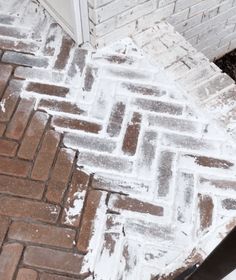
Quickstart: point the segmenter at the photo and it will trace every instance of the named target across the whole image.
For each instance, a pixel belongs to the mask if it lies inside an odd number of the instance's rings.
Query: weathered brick
[[[29,160],[33,160],[35,156],[37,149],[41,139],[48,120],[48,115],[42,112],[35,112],[34,116],[33,116],[29,125],[26,131],[19,150],[17,155],[21,158]]]
[[[27,177],[27,176],[29,173],[31,165],[31,163],[16,158],[12,159],[4,157],[0,157],[0,173],[3,174],[16,176],[21,177]]]
[[[38,274],[37,272],[31,269],[24,268],[20,268],[22,269],[19,269],[16,280],[37,280]]]
[[[65,273],[71,275],[76,275],[76,276],[80,274],[81,266],[83,257],[77,254],[65,252],[57,250],[50,249],[38,247],[30,246],[26,249],[24,256],[23,263],[30,266],[43,269],[53,270],[57,272]]]
[[[143,95],[146,96],[153,96],[160,97],[166,95],[167,92],[164,90],[160,88],[155,86],[151,86],[147,84],[146,85],[142,84],[140,84],[124,82],[124,83],[121,84],[122,87],[125,88],[132,93],[137,94]]]
[[[69,88],[59,86],[55,85],[46,84],[33,82],[31,82],[27,85],[26,89],[27,91],[45,95],[61,97],[66,97],[66,96],[69,92]]]
[[[0,64],[0,98],[1,98],[5,89],[7,85],[7,83],[11,75],[12,71],[12,69],[13,69],[11,65]]]
[[[15,243],[11,243],[13,244],[7,244],[3,246],[2,251],[0,257],[0,279],[13,279],[14,274],[17,268],[18,263],[22,254],[23,248],[23,246],[19,244]]]
[[[9,40],[5,38],[0,38],[0,41],[1,49],[9,51],[8,50],[19,52],[32,53],[33,53],[39,49],[39,45],[34,42],[20,41],[13,40]]]
[[[169,193],[172,181],[173,174],[173,170],[175,158],[175,154],[173,152],[167,151],[162,151],[159,156],[158,163],[157,181],[158,187],[158,196],[163,197],[167,196]]]
[[[222,207],[227,210],[236,210],[236,200],[231,198],[227,198],[227,199],[222,200]]]
[[[122,157],[104,154],[97,154],[90,152],[81,151],[78,158],[78,165],[87,166],[93,167],[95,171],[95,168],[109,170],[115,170],[120,172],[129,173],[132,171],[133,163],[132,161]]]
[[[11,120],[8,125],[6,133],[6,136],[13,139],[18,140],[22,137],[26,127],[29,119],[34,107],[34,99],[21,99],[21,100]]]
[[[59,207],[51,204],[24,199],[9,197],[0,196],[0,215],[6,216],[19,217],[29,219],[39,220],[40,221],[52,223],[56,222],[57,219],[60,211]]]
[[[45,57],[37,57],[33,55],[22,53],[15,52],[9,51],[5,51],[7,52],[4,52],[2,59],[3,62],[8,63],[17,64],[17,65],[33,67],[37,67],[42,68],[40,67],[46,68],[48,65],[48,59]]]
[[[66,129],[67,128],[71,129],[80,130],[87,132],[94,133],[98,133],[102,130],[102,126],[98,124],[89,122],[82,120],[75,119],[57,116],[54,116],[52,120],[52,124],[57,127],[64,128]]]
[[[62,223],[68,225],[76,227],[79,227],[81,219],[81,215],[84,203],[87,190],[89,181],[89,176],[85,173],[79,170],[75,170],[73,174],[72,181],[70,185],[66,199],[63,213],[62,218]]]
[[[57,132],[50,130],[48,131],[47,131],[43,139],[43,141],[36,159],[33,168],[31,176],[32,179],[40,180],[45,181],[47,180],[49,175],[51,166],[52,166],[57,149],[60,140],[60,136]]]
[[[226,160],[214,158],[204,156],[186,155],[186,157],[190,157],[194,158],[194,162],[198,165],[211,168],[229,169],[234,166],[234,163],[231,162]]]
[[[62,41],[59,53],[55,62],[54,67],[57,70],[63,70],[65,67],[68,61],[70,53],[71,50],[74,45],[74,43],[72,39],[68,36],[64,35],[62,39]]]
[[[93,85],[95,81],[95,78],[97,70],[96,68],[92,68],[91,66],[87,66],[85,73],[84,82],[84,87],[83,87],[85,91],[89,91],[88,92],[92,90]]]
[[[23,29],[11,26],[1,26],[0,29],[0,36],[2,36],[11,37],[19,39],[23,39],[27,38],[27,32],[25,29],[23,32]]]
[[[212,225],[213,221],[213,214],[214,206],[212,198],[208,195],[204,195],[200,194],[198,195],[199,205],[198,204],[199,208],[200,223],[200,227],[201,231],[204,231],[208,229]]]
[[[124,153],[130,155],[134,155],[136,152],[137,145],[140,131],[140,129],[142,118],[141,114],[134,112],[132,117],[131,122],[128,123],[126,131],[124,138],[122,149]]]
[[[10,218],[4,216],[0,216],[0,249],[2,245],[8,230],[8,228],[10,224]]]
[[[116,137],[119,135],[121,128],[124,116],[126,106],[124,102],[117,102],[113,105],[107,128],[107,132],[110,137]]]
[[[75,152],[71,150],[62,148],[59,152],[57,158],[56,162],[51,174],[49,183],[47,189],[46,197],[50,202],[54,202],[55,203],[60,204],[63,198],[65,192],[68,186],[68,184],[74,161],[75,156]]]
[[[74,278],[68,277],[56,275],[55,274],[51,274],[45,273],[43,272],[40,278],[40,280],[77,280]]]
[[[210,152],[210,151],[214,152],[218,150],[219,146],[219,145],[216,141],[212,140],[208,140],[195,137],[186,135],[174,134],[175,133],[170,134],[167,133],[163,134],[162,139],[161,141],[163,145],[178,148],[188,149],[198,151],[206,151]]]
[[[74,230],[70,229],[53,226],[49,225],[35,224],[28,222],[16,221],[11,224],[8,234],[9,239],[32,243],[58,247],[65,248],[72,248],[75,237],[76,232]]]
[[[109,202],[108,207],[113,210],[121,212],[121,210],[125,210],[135,212],[157,216],[163,216],[164,212],[164,211],[163,207],[149,203],[141,201],[137,199],[134,199],[129,197],[118,195],[114,195],[110,198]]]
[[[0,123],[0,135],[1,137],[4,133],[6,129],[6,124],[4,123]]]
[[[54,22],[50,24],[46,38],[46,40],[43,51],[44,55],[49,56],[53,56],[55,52],[56,46],[58,43],[56,39],[57,34],[58,36],[58,31],[59,27],[57,23]]]
[[[0,175],[0,192],[1,194],[5,194],[23,197],[35,199],[41,199],[44,191],[45,185],[41,183],[26,179],[15,178],[10,176]]]
[[[158,134],[154,131],[145,131],[142,137],[141,141],[141,145],[140,145],[138,154],[136,168],[138,173],[147,175],[152,173],[152,169],[154,160],[156,155],[157,141]]]
[[[78,73],[81,77],[83,72],[83,71],[85,67],[86,57],[88,53],[88,51],[80,48],[76,48],[74,56],[69,68],[68,73],[69,77],[72,78],[76,77],[76,76]]]
[[[18,145],[17,143],[9,140],[1,139],[0,140],[0,155],[12,157],[16,154],[16,152]]]
[[[224,190],[232,190],[236,191],[236,181],[230,180],[211,178],[207,178],[206,176],[202,176],[199,178],[199,182],[201,186],[205,186],[210,187],[210,186]]]
[[[115,150],[116,146],[116,144],[113,140],[99,137],[91,135],[81,135],[77,134],[67,133],[64,137],[63,141],[66,147],[72,148],[75,149],[86,149],[91,151],[92,150],[103,152],[107,152],[111,153]]]
[[[159,116],[149,115],[148,118],[148,122],[149,126],[155,127],[159,127],[164,129],[177,131],[185,133],[197,133],[201,131],[202,126],[197,122],[191,121],[189,120],[176,118],[170,117]]]
[[[18,101],[22,86],[22,82],[20,81],[15,80],[11,80],[7,88],[6,89],[1,101],[2,105],[2,110],[0,110],[0,121],[9,121],[15,109],[17,102]],[[1,89],[0,91],[1,93]]]
[[[91,236],[92,238],[93,232],[94,220],[96,216],[97,209],[99,206],[102,195],[102,191],[90,191],[87,198],[86,203],[85,210],[84,208],[83,218],[79,235],[79,238],[77,243],[77,247],[80,252],[82,252],[87,253],[90,240]]]
[[[61,101],[51,100],[41,99],[38,105],[38,108],[43,110],[52,112],[53,111],[57,112],[61,112],[73,114],[80,115],[84,115],[86,114],[85,111],[80,108],[79,107],[78,105],[70,102],[65,101]]]
[[[147,99],[138,98],[133,101],[133,105],[137,106],[139,109],[156,112],[159,113],[164,113],[174,115],[181,115],[183,111],[183,106],[178,104],[167,103],[160,101],[151,100]]]

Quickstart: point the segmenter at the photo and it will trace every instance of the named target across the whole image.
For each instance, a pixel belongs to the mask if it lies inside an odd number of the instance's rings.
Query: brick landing
[[[0,1],[0,57],[0,212],[0,280],[62,280],[85,279],[108,280],[133,279],[148,280],[157,275],[166,274],[206,256],[217,243],[233,226],[236,206],[235,146],[230,137],[196,105],[186,99],[187,93],[164,69],[148,60],[145,54],[128,39],[117,43],[109,48],[94,52],[76,47],[73,43],[38,5],[30,1]],[[172,276],[161,276],[157,279],[172,280]],[[174,57],[170,54],[164,61],[168,62]],[[186,75],[180,68],[179,75]],[[165,33],[169,39],[172,33]]]

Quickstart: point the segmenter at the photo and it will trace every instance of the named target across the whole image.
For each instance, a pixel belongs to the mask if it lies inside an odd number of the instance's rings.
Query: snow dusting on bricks
[[[224,74],[202,54],[198,52],[179,34],[168,23],[162,22],[130,38],[123,39],[101,49],[80,48],[73,42],[38,4],[28,0],[7,2],[0,0],[1,13],[0,18],[0,213],[0,279],[61,280],[87,279],[106,280],[150,280],[159,275],[159,280],[172,280],[169,274],[206,257],[236,223],[235,217],[236,203],[236,138],[235,82]],[[101,13],[93,15],[95,20],[110,21],[105,6],[117,2],[114,16],[118,9],[122,14],[118,17],[125,25],[131,14],[122,10],[127,8],[127,1],[120,5],[119,1],[91,1]],[[175,21],[180,24],[179,17],[187,17],[186,11],[189,7],[189,1],[160,1],[159,5],[167,15],[172,13],[176,2]],[[152,9],[155,1],[138,1],[145,11],[134,10],[140,16]],[[203,1],[195,1],[192,24],[198,21],[197,11],[203,9]],[[130,1],[131,9],[136,1]],[[107,30],[113,26],[106,25]]]

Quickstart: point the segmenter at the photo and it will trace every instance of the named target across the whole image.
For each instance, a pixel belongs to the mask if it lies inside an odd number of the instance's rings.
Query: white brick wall
[[[89,0],[90,31],[92,43],[97,46],[102,46],[121,38],[139,33],[152,26],[157,22],[164,20],[168,21],[200,51],[204,53],[212,60],[223,55],[236,47],[236,0]]]

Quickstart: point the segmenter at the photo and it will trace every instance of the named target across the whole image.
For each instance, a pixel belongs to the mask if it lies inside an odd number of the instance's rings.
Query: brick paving
[[[217,84],[210,79],[213,84],[208,91],[198,91],[206,78],[221,74],[219,69],[213,66],[200,54],[191,50],[186,55],[184,46],[174,53],[170,38],[162,37],[162,48],[154,49],[159,44],[157,38],[152,45],[146,44],[141,51],[129,38],[96,52],[76,47],[73,42],[36,3],[26,0],[20,2],[12,0],[7,2],[0,0],[1,13],[0,20],[0,92],[1,100],[0,107],[0,280],[62,280],[85,279],[93,280],[146,279],[159,275],[159,279],[171,280],[173,276],[161,276],[205,257],[216,244],[235,224],[235,212],[236,208],[235,147],[233,136],[234,127],[225,131],[221,126],[222,117],[218,123],[203,108],[219,102],[212,99],[201,106],[192,100],[189,87],[197,97],[216,92],[227,86],[235,86],[227,76]],[[199,70],[190,69],[186,77],[186,60],[191,61],[191,56],[198,56],[199,65],[194,65]],[[225,115],[233,108],[230,98],[220,98]],[[199,73],[201,65],[205,70],[204,77],[199,74],[202,84],[190,73]],[[157,64],[147,58],[145,52],[151,53],[155,49]],[[167,36],[178,36],[169,32]]]

